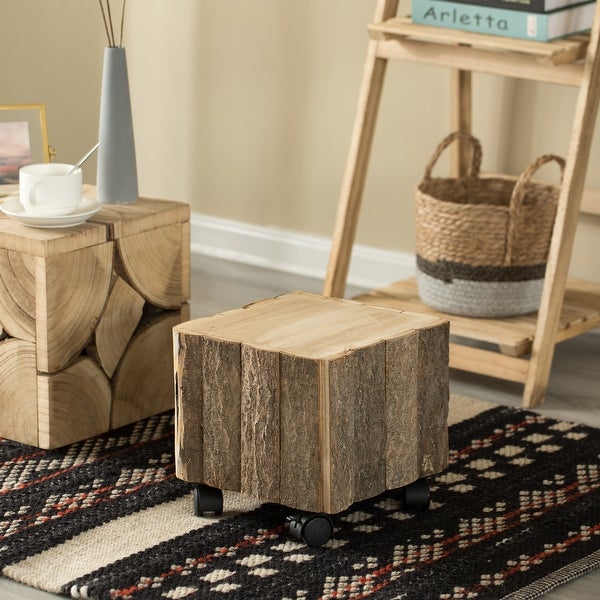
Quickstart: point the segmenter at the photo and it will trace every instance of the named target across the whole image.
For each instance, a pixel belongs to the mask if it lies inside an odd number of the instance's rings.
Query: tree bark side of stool
[[[391,489],[402,487],[418,479],[438,472],[447,466],[448,456],[447,420],[449,391],[448,386],[448,347],[449,327],[421,328],[405,337],[387,341],[386,362],[388,366],[388,395],[386,407],[387,439],[386,450],[386,487]],[[417,360],[409,361],[403,360],[407,356],[416,356]]]
[[[322,412],[320,404],[322,393],[319,383],[322,370],[318,361],[281,353],[280,402],[281,419],[280,424],[280,503],[284,505],[294,507],[298,497],[298,490],[302,490],[306,506],[322,506],[323,488],[322,456],[327,455],[328,451],[321,443],[323,432],[327,427],[325,422],[320,420]]]
[[[280,386],[279,382],[280,362],[278,354],[264,351],[242,344],[241,349],[240,455],[240,463],[241,474],[240,491],[246,495],[272,502],[279,502],[280,496]]]
[[[447,464],[448,325],[440,322],[434,327],[410,331],[403,336],[362,347],[332,358],[308,358],[257,348],[248,345],[175,330],[174,349],[178,425],[175,443],[177,477],[308,511],[337,513],[358,500],[369,498],[442,470]]]
[[[201,342],[202,350],[202,362],[201,383],[203,390],[202,420],[204,424],[203,431],[203,461],[204,467],[202,481],[214,487],[236,491],[241,491],[241,417],[241,344],[224,342],[203,338]]]

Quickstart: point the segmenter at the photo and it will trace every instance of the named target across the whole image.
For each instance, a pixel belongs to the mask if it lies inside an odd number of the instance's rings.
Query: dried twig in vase
[[[110,0],[105,0],[104,4],[102,0],[99,0],[100,7],[106,33],[109,47],[117,47],[114,30]],[[119,43],[118,47],[122,47],[123,41],[124,20],[125,16],[126,0],[123,0],[121,15],[120,32]]]
[[[119,44],[122,48],[123,37],[124,19],[125,16],[126,0],[123,0],[122,11],[121,18],[120,37]]]

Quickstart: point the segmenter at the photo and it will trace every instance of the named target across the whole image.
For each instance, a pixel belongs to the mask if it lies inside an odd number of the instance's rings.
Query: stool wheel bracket
[[[286,518],[286,525],[289,532],[293,537],[304,542],[308,547],[319,547],[330,540],[334,531],[333,522],[330,516],[320,513],[297,513]],[[205,484],[193,483],[193,496],[194,512],[196,516],[203,516],[207,512],[212,512],[216,516],[221,516],[223,512],[223,495],[222,490]],[[429,509],[430,503],[430,491],[427,479],[421,478],[399,489],[405,507],[421,511]]]
[[[214,516],[221,516],[223,512],[223,494],[221,490],[204,484],[195,483],[193,486],[193,496],[194,512],[196,516],[204,516],[205,511],[214,513]]]
[[[286,518],[288,531],[293,537],[304,542],[308,547],[318,547],[326,543],[332,537],[333,531],[333,522],[329,516],[321,513],[302,513],[289,516]]]
[[[413,509],[419,511],[424,511],[429,509],[430,505],[430,495],[429,484],[425,478],[421,478],[401,488],[401,497],[404,504],[407,508]]]

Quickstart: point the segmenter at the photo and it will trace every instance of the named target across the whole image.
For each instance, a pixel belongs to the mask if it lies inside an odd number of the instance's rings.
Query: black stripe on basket
[[[470,281],[493,282],[510,282],[536,280],[544,278],[546,264],[522,266],[475,266],[449,261],[430,261],[417,254],[417,266],[420,271],[436,279],[450,283],[455,279]]]

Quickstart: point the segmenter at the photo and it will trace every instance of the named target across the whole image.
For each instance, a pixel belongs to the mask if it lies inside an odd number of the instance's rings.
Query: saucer
[[[63,228],[75,226],[83,223],[100,210],[101,205],[97,200],[84,197],[75,211],[67,215],[52,216],[32,215],[25,210],[19,201],[19,197],[7,197],[0,206],[0,210],[7,215],[22,224],[30,227],[45,228]]]

